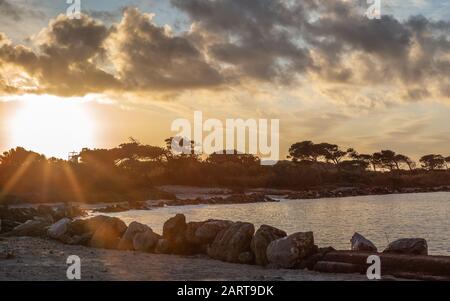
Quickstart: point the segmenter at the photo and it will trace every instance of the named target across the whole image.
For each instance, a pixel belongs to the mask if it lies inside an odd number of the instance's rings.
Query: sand
[[[327,281],[340,280],[344,281],[361,280],[368,280],[364,275],[354,274],[326,274],[302,270],[282,270],[270,269],[254,266],[226,263],[210,259],[205,256],[182,256],[149,254],[132,251],[121,251],[96,249],[80,246],[65,245],[55,241],[26,237],[0,238],[0,281],[17,280],[53,280],[60,281],[67,280],[66,275],[67,266],[66,261],[68,256],[77,254],[81,259],[81,280],[131,280],[150,281],[165,280],[172,281],[195,280],[218,280],[251,281],[277,280],[310,281],[323,280]],[[6,254],[10,252],[14,253],[13,258],[7,259]]]

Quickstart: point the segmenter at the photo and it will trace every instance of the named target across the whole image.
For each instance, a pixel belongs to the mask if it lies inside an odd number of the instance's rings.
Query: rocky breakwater
[[[337,251],[331,247],[321,248],[315,244],[313,232],[297,232],[289,235],[284,231],[268,225],[263,225],[256,230],[252,223],[223,220],[210,220],[195,222],[187,222],[184,214],[178,214],[164,223],[162,235],[157,234],[148,226],[134,221],[128,226],[120,219],[101,215],[86,219],[73,220],[69,217],[64,217],[45,228],[41,224],[32,226],[29,219],[11,231],[6,235],[25,236],[37,234],[68,244],[89,246],[90,247],[163,254],[186,255],[201,255],[227,262],[242,264],[266,266],[272,268],[297,269],[307,269],[320,272],[343,273],[366,273],[368,267],[367,258],[371,255],[379,255],[382,263],[382,274],[417,279],[432,279],[437,280],[450,279],[450,257],[438,256],[429,256],[426,240],[419,238],[405,238],[393,242],[380,254],[372,242],[356,232],[350,240],[350,251]],[[40,231],[23,231],[34,227]]]
[[[396,194],[413,193],[439,192],[444,191],[450,192],[450,186],[441,186],[437,187],[428,187],[412,188],[408,187],[404,188],[378,187],[346,187],[323,189],[313,189],[301,191],[292,192],[286,195],[286,199],[307,199],[330,198],[348,197],[355,196],[378,195]]]
[[[82,217],[87,215],[86,211],[77,206],[66,205],[52,206],[39,205],[38,207],[16,208],[11,208],[7,206],[0,206],[0,233],[8,233],[14,236],[26,235],[27,236],[43,236],[46,232],[49,226],[58,221],[64,218],[73,219],[78,217]]]
[[[115,204],[93,210],[94,212],[107,213],[122,212],[130,210],[150,210],[154,208],[169,206],[201,205],[208,204],[239,204],[254,203],[275,202],[279,202],[262,193],[253,193],[251,194],[235,194],[227,196],[206,198],[184,199],[179,199],[175,198],[150,202],[134,202]]]

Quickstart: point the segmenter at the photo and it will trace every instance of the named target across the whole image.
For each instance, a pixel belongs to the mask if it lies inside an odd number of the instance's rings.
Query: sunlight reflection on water
[[[427,239],[430,254],[450,255],[450,193],[446,192],[439,193],[391,195],[379,196],[366,196],[343,198],[308,200],[283,200],[279,203],[265,203],[234,205],[204,205],[168,207],[147,211],[132,211],[110,214],[121,218],[127,223],[136,221],[149,225],[155,231],[161,234],[163,222],[177,213],[182,213],[186,215],[188,221],[200,221],[208,219],[227,219],[235,221],[246,221],[254,223],[257,227],[263,224],[268,224],[282,229],[289,233],[301,231],[314,231],[316,243],[322,247],[330,245],[339,249],[348,249],[350,245],[349,241],[354,232],[359,232],[375,243],[381,252],[388,242],[399,238],[412,237],[422,237]]]

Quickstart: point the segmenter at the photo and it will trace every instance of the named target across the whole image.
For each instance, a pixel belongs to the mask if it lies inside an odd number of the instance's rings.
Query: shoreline
[[[377,255],[383,262],[383,272],[390,278],[425,280],[450,280],[450,256],[429,256],[426,239],[419,238],[405,238],[391,242],[381,253],[374,244],[358,233],[351,238],[351,250],[337,250],[332,247],[321,247],[314,243],[314,232],[296,232],[289,235],[284,231],[267,225],[261,225],[258,229],[251,223],[209,219],[204,221],[186,222],[186,218],[182,213],[170,218],[164,224],[162,234],[155,233],[149,226],[135,221],[127,225],[119,218],[100,215],[86,219],[73,218],[74,213],[84,213],[74,208],[66,208],[65,217],[57,220],[62,212],[54,211],[50,213],[39,212],[33,219],[24,216],[13,229],[0,235],[0,280],[41,280],[32,277],[42,277],[42,271],[28,271],[30,267],[40,269],[48,269],[44,278],[50,280],[61,280],[61,270],[65,270],[65,258],[73,254],[82,258],[84,265],[90,266],[90,279],[95,280],[189,280],[193,277],[199,280],[364,280],[368,266],[366,260],[371,255]],[[1,215],[9,214],[12,218],[23,213],[12,208]],[[184,267],[191,272],[190,278],[184,278]],[[154,261],[160,264],[155,270]]]
[[[0,240],[0,281],[65,281],[67,267],[66,260],[69,255],[78,255],[81,259],[81,281],[115,281],[119,280],[132,281],[260,281],[363,281],[368,279],[365,275],[355,274],[345,274],[323,273],[305,270],[271,269],[257,266],[236,264],[210,259],[204,256],[188,256],[153,254],[134,251],[125,251],[98,249],[81,246],[66,245],[56,241],[37,238],[23,237],[14,237]],[[14,252],[14,258],[6,259],[4,254],[6,250]],[[395,280],[390,275],[385,279]]]
[[[46,207],[59,207],[67,205],[79,207],[86,211],[100,213],[115,213],[124,212],[132,210],[149,210],[171,206],[210,205],[245,204],[253,203],[280,202],[280,199],[291,200],[307,200],[340,198],[364,196],[373,196],[396,195],[424,193],[450,192],[450,186],[443,186],[423,188],[409,188],[391,189],[387,187],[343,187],[322,189],[294,190],[265,188],[253,188],[241,193],[233,193],[230,189],[211,187],[211,188],[188,186],[172,185],[166,185],[164,191],[175,195],[176,199],[156,199],[144,201],[139,201],[89,202],[85,203],[71,202],[37,203],[27,202],[11,204],[3,204],[10,208],[37,208],[41,206]],[[172,186],[175,191],[170,192]]]
[[[216,188],[210,188],[215,191],[210,198],[208,193],[200,194],[195,198],[186,197],[184,193],[179,190],[178,191],[176,200],[158,200],[142,202],[137,206],[131,206],[125,202],[113,204],[107,204],[103,207],[94,209],[91,211],[101,213],[112,213],[123,212],[131,210],[150,210],[170,206],[212,205],[241,204],[275,202],[280,202],[280,199],[295,200],[327,199],[366,196],[373,196],[396,195],[424,193],[450,192],[450,185],[430,188],[414,188],[392,189],[385,187],[362,188],[358,187],[342,187],[334,189],[307,190],[301,191],[296,191],[277,189],[267,189],[263,188],[251,189],[244,193],[236,194],[223,192],[223,196],[218,196]],[[188,195],[192,195],[193,187],[188,187],[189,191]],[[204,190],[208,188],[197,188],[200,190]]]

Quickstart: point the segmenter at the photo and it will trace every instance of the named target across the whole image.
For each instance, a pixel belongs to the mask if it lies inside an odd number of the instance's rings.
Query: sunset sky
[[[171,122],[177,118],[193,118],[194,111],[203,111],[204,118],[275,118],[280,120],[281,153],[284,157],[291,143],[305,140],[334,143],[366,153],[389,148],[415,158],[426,153],[450,154],[450,0],[381,0],[381,20],[369,20],[364,14],[368,6],[365,0],[308,0],[300,1],[278,0],[184,0],[158,1],[82,0],[82,19],[69,19],[65,13],[68,5],[65,0],[0,0],[0,151],[19,145],[51,156],[66,157],[69,151],[78,151],[84,146],[92,148],[112,147],[126,141],[131,135],[146,144],[163,145],[164,139],[175,134],[170,131]]]

